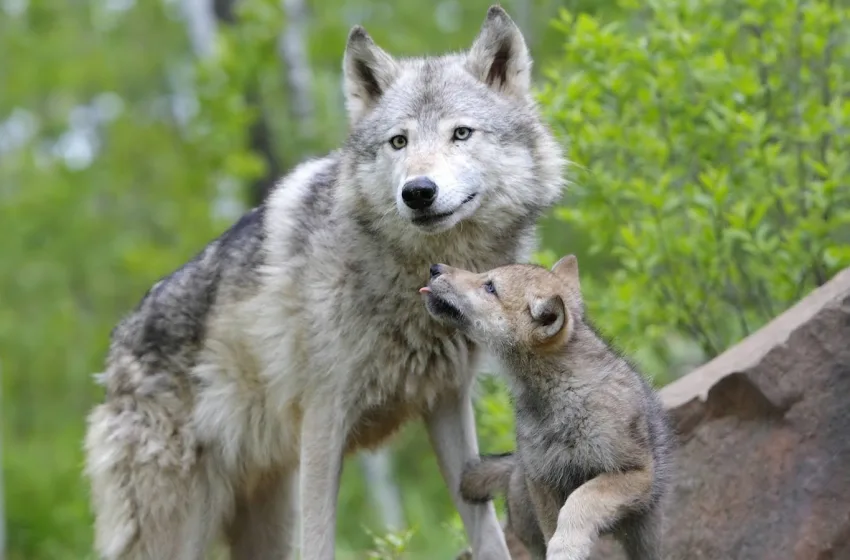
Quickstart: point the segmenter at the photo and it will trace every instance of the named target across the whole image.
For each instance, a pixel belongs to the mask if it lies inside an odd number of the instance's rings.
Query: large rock
[[[673,419],[680,440],[674,489],[669,503],[665,533],[665,558],[674,559],[850,560],[850,269],[845,270],[753,335],[690,374],[665,387],[660,393]],[[593,558],[623,558],[617,546],[606,539],[598,544]]]

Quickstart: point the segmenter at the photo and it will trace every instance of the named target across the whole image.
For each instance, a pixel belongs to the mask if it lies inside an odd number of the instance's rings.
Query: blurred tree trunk
[[[255,90],[251,89],[245,93],[246,104],[257,107],[259,115],[251,127],[249,133],[249,140],[251,149],[265,160],[266,166],[266,174],[252,182],[250,193],[251,205],[258,205],[264,200],[274,185],[282,175],[282,169],[279,161],[274,151],[272,135],[260,100]]]
[[[308,55],[308,47],[305,31],[308,25],[306,8],[304,0],[281,0],[286,18],[286,26],[280,37],[279,50],[287,80],[289,92],[290,106],[293,118],[298,127],[298,136],[311,141],[315,134],[315,111],[313,101],[313,77]]]
[[[258,116],[250,128],[249,133],[249,143],[251,150],[264,159],[266,170],[265,174],[254,181],[250,188],[250,200],[252,205],[257,205],[263,201],[282,173],[281,164],[275,152],[272,134],[260,97],[258,84],[252,84],[244,94],[246,105],[256,109]],[[213,4],[213,11],[217,20],[226,25],[233,25],[236,21],[234,9],[236,0],[212,0]],[[209,2],[210,0],[183,0],[187,2]]]
[[[215,17],[209,0],[183,0],[182,6],[188,30],[189,38],[194,52],[200,59],[207,59],[214,54],[216,27]]]
[[[359,455],[369,493],[369,497],[378,511],[385,530],[398,531],[405,529],[405,522],[400,491],[392,472],[392,457],[388,447],[384,447],[374,452],[363,451]]]

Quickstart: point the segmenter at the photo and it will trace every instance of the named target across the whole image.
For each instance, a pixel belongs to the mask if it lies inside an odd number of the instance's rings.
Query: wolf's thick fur
[[[503,10],[493,7],[469,52],[422,59],[395,59],[376,46],[361,27],[351,30],[344,59],[344,84],[351,123],[350,137],[341,151],[299,166],[277,186],[266,203],[250,212],[185,266],[156,284],[113,332],[105,373],[106,401],[91,412],[86,440],[87,468],[96,520],[96,546],[102,558],[200,559],[215,535],[224,532],[235,559],[287,558],[293,543],[294,493],[300,489],[302,559],[333,559],[337,495],[344,452],[379,445],[406,420],[423,417],[442,471],[478,558],[508,558],[504,539],[491,504],[467,505],[457,493],[463,465],[478,455],[469,389],[474,373],[476,346],[462,334],[433,320],[421,306],[416,293],[431,262],[444,261],[480,271],[526,257],[534,241],[535,220],[561,196],[563,163],[559,147],[540,119],[529,92],[531,62],[521,33]]]
[[[532,265],[509,265],[479,274],[440,265],[432,267],[432,277],[425,289],[428,310],[436,317],[464,332],[474,341],[491,347],[509,377],[515,402],[517,451],[514,455],[486,456],[464,468],[460,490],[463,498],[475,503],[487,502],[496,491],[507,494],[508,520],[505,531],[517,535],[535,557],[562,560],[586,559],[599,533],[610,532],[623,543],[630,560],[660,559],[660,528],[663,501],[670,479],[672,438],[660,400],[644,378],[599,336],[585,317],[575,256],[568,256],[557,263],[552,271]]]

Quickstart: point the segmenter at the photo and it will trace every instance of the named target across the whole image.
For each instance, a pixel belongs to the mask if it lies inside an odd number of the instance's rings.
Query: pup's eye
[[[470,138],[473,131],[471,128],[462,126],[454,129],[453,136],[453,140],[460,141],[464,141]]]
[[[483,286],[485,291],[490,294],[495,295],[496,295],[496,290],[494,285],[492,281],[487,281]]]
[[[396,150],[400,150],[407,146],[407,140],[406,136],[402,135],[397,135],[392,137],[389,142],[391,146]]]

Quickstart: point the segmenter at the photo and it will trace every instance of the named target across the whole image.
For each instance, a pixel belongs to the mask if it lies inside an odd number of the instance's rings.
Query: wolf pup
[[[580,560],[588,557],[597,535],[608,531],[621,541],[630,559],[660,559],[661,506],[668,484],[671,461],[670,433],[663,407],[651,387],[629,363],[606,344],[585,318],[576,258],[571,255],[560,260],[551,271],[534,265],[509,265],[479,274],[443,265],[432,265],[430,282],[419,291],[425,294],[427,310],[444,324],[456,327],[474,341],[491,349],[510,380],[516,411],[516,453],[473,460],[463,472],[460,494],[472,503],[486,503],[497,490],[507,493],[508,515],[506,530],[516,534],[535,558]]]
[[[508,550],[492,504],[468,504],[457,494],[464,464],[478,456],[470,392],[478,352],[467,336],[430,318],[415,292],[425,281],[428,264],[444,260],[479,271],[527,258],[533,246],[536,219],[561,196],[564,159],[552,134],[542,123],[530,92],[531,60],[520,30],[500,7],[492,7],[469,51],[440,57],[397,59],[380,49],[360,26],[350,31],[342,65],[350,132],[342,150],[298,166],[274,189],[266,203],[253,210],[181,268],[152,287],[135,310],[114,329],[103,379],[107,399],[90,413],[86,444],[98,552],[104,559],[199,559],[219,532],[226,536],[233,559],[291,558],[296,496],[300,495],[301,559],[328,560],[334,558],[337,499],[344,453],[378,445],[410,419],[424,419],[441,470],[478,558],[507,559]]]

